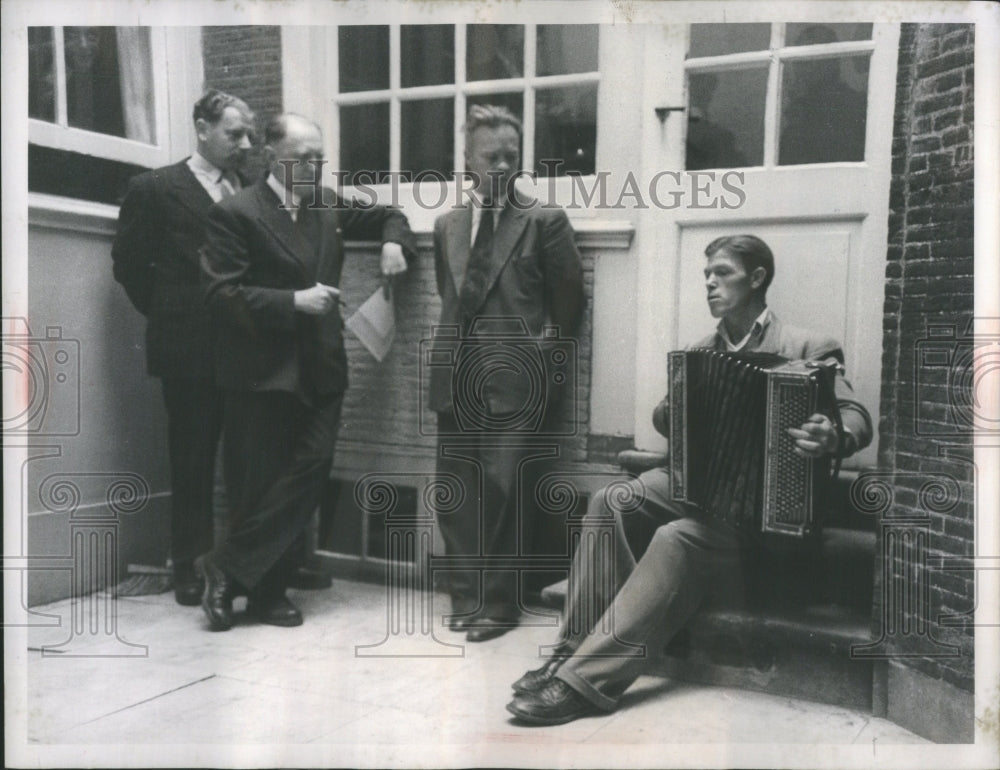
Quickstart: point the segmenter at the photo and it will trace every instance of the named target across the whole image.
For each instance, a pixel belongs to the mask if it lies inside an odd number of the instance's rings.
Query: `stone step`
[[[870,658],[856,658],[851,655],[851,646],[870,642],[870,613],[833,604],[813,604],[790,609],[755,612],[744,610],[712,610],[701,613],[672,641],[654,667],[654,673],[693,682],[736,687],[871,711],[874,679],[874,661]]]

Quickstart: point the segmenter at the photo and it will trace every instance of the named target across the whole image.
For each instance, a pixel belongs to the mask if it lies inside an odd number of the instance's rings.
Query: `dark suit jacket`
[[[199,248],[203,245],[209,209],[214,202],[184,161],[143,173],[131,179],[119,215],[118,230],[112,248],[114,278],[122,284],[134,306],[147,317],[147,371],[154,376],[212,378],[214,371],[214,340],[211,320],[204,305],[200,283]]]
[[[557,325],[560,339],[573,338],[577,332],[584,306],[582,267],[570,222],[562,209],[544,209],[531,200],[520,200],[520,206],[509,204],[503,209],[496,226],[487,292],[477,314],[482,321],[470,331],[499,332],[506,341],[525,333],[530,341],[542,339],[545,325]],[[466,205],[439,216],[434,225],[435,266],[438,290],[442,301],[441,325],[463,326],[459,296],[471,250],[472,208]],[[521,409],[533,386],[529,372],[497,371],[485,380],[482,395],[491,414],[506,414]],[[452,370],[444,365],[431,368],[429,404],[433,410],[441,412],[452,408]],[[476,337],[466,337],[461,344],[470,344]]]
[[[382,207],[366,208],[347,205],[330,190],[324,190],[324,199],[331,207],[320,209],[299,208],[305,238],[263,177],[255,185],[211,207],[202,264],[207,302],[219,322],[216,371],[220,388],[244,391],[289,391],[307,403],[319,403],[344,391],[347,386],[347,365],[342,336],[343,323],[338,310],[321,317],[295,312],[293,292],[313,286],[317,283],[338,286],[344,258],[344,238],[400,242],[408,258],[415,256],[415,240],[402,213]]]

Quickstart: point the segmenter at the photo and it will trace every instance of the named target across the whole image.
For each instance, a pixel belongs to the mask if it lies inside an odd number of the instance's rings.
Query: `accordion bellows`
[[[786,433],[789,427],[800,427],[812,413],[836,411],[830,367],[818,362],[788,360],[770,353],[728,353],[701,349],[670,352],[668,359],[670,408],[669,467],[673,499],[691,503],[741,530],[803,537],[818,530],[821,506],[828,489],[829,459],[805,459],[794,452],[794,439]]]

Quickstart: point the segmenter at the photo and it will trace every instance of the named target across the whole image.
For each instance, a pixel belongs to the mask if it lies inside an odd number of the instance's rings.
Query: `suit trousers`
[[[211,378],[162,377],[161,382],[167,417],[168,445],[171,473],[171,555],[175,564],[190,562],[213,547],[214,531],[213,503],[215,462],[223,421],[222,395]]]
[[[224,472],[230,509],[230,529],[227,539],[213,554],[218,566],[252,594],[271,595],[284,593],[289,575],[300,563],[302,537],[320,503],[328,481],[338,432],[343,394],[321,407],[309,406],[288,392],[248,392],[226,391],[225,398]]]
[[[709,598],[725,596],[728,600],[743,593],[743,558],[754,544],[749,537],[683,503],[671,500],[668,472],[659,467],[632,479],[607,486],[592,497],[570,571],[569,587],[559,640],[574,652],[556,674],[600,709],[613,710],[622,694],[642,672],[648,662],[659,656],[668,642]],[[651,528],[652,536],[639,559],[636,543],[630,544],[626,528]]]
[[[438,511],[437,521],[448,556],[486,557],[464,569],[448,570],[445,574],[454,614],[513,621],[519,617],[522,610],[519,573],[514,569],[489,568],[489,557],[518,557],[529,553],[533,527],[533,480],[559,450],[549,442],[543,442],[532,436],[516,435],[501,430],[461,433],[453,413],[438,413],[438,445],[437,472],[442,481],[457,480],[461,490],[461,502],[454,510]]]

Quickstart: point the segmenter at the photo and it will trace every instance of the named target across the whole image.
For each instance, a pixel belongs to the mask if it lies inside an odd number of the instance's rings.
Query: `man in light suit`
[[[214,380],[214,333],[200,287],[199,248],[203,245],[209,206],[240,189],[245,180],[240,173],[252,143],[253,115],[242,99],[211,89],[194,105],[193,116],[198,148],[190,157],[169,166],[142,173],[131,180],[120,210],[118,229],[112,248],[114,277],[122,284],[134,306],[147,317],[146,350],[148,374],[160,378],[166,408],[171,479],[171,550],[175,598],[182,605],[198,605],[204,588],[194,571],[193,559],[213,546],[213,484],[216,452],[222,425],[222,399]]]
[[[261,622],[287,627],[302,624],[302,614],[284,594],[298,557],[296,544],[319,504],[331,467],[347,375],[338,287],[343,263],[345,238],[381,240],[381,272],[389,276],[407,270],[406,258],[415,255],[415,241],[403,214],[381,207],[362,207],[345,202],[319,183],[323,146],[320,128],[302,116],[287,113],[270,120],[265,133],[269,173],[251,187],[211,208],[203,261],[207,301],[219,322],[216,373],[224,395],[224,466],[233,523],[227,540],[195,563],[207,581],[202,605],[214,630],[226,630],[232,626],[232,596],[240,588],[248,593],[248,612]]]
[[[521,123],[504,107],[473,106],[466,124],[466,167],[475,185],[466,204],[438,218],[434,225],[435,271],[442,304],[441,327],[454,330],[453,335],[439,335],[438,360],[453,363],[431,367],[430,406],[438,415],[438,475],[458,480],[465,495],[457,510],[439,514],[438,520],[448,556],[504,557],[524,554],[530,542],[532,490],[519,488],[519,477],[539,454],[537,434],[544,433],[558,401],[559,387],[542,364],[553,341],[571,339],[579,327],[584,303],[581,260],[569,221],[563,209],[544,207],[516,191],[513,182],[520,170]],[[518,576],[514,570],[492,569],[481,561],[469,569],[446,572],[452,602],[450,628],[466,632],[468,641],[480,642],[497,637],[516,625],[520,614]],[[534,370],[517,356],[536,354],[539,367]]]
[[[605,489],[592,496],[585,521],[592,525],[614,526],[610,556],[587,541],[578,547],[571,566],[564,618],[552,656],[541,668],[528,672],[513,684],[516,695],[507,708],[518,720],[531,725],[557,725],[585,716],[614,711],[622,695],[655,656],[710,597],[740,583],[741,559],[765,542],[725,523],[710,511],[672,500],[670,477],[666,468],[655,468],[609,493]],[[720,320],[716,331],[693,347],[720,351],[774,353],[791,360],[830,360],[842,366],[845,359],[840,344],[828,336],[783,324],[765,304],[766,291],[774,276],[774,258],[767,244],[753,235],[719,237],[706,247],[705,285],[710,313]],[[828,414],[814,413],[798,428],[788,429],[796,453],[808,458],[847,457],[868,445],[872,437],[871,419],[865,407],[853,399],[851,386],[839,374],[834,385],[843,426],[839,432]],[[645,543],[629,542],[624,524],[622,502],[629,513],[657,527]],[[669,400],[664,399],[653,413],[656,430],[667,436]]]

